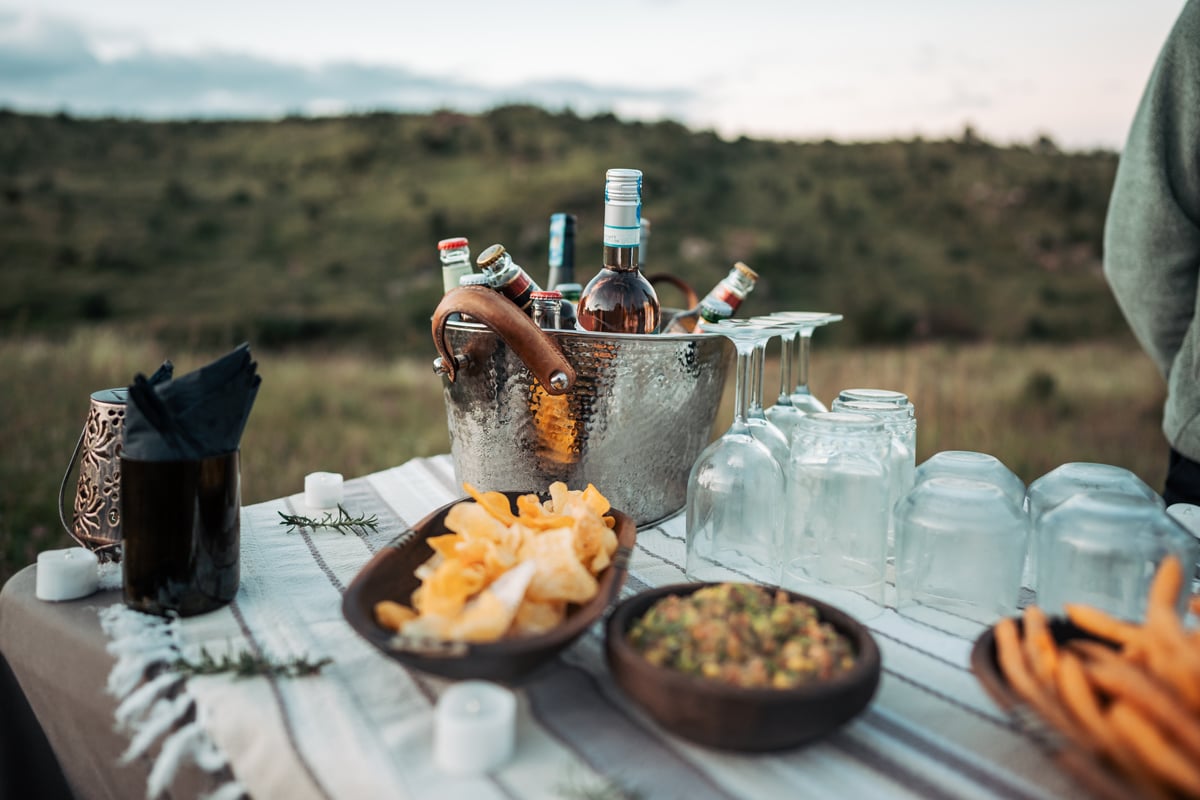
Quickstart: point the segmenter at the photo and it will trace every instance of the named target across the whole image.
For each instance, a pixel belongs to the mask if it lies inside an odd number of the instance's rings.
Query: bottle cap
[[[477,265],[482,268],[489,267],[499,260],[506,251],[502,244],[493,244],[480,253],[477,258]]]
[[[459,286],[490,286],[490,281],[488,277],[481,273],[473,273],[464,275],[459,278]]]
[[[469,246],[469,240],[464,237],[457,237],[440,240],[438,243],[438,250],[444,250]]]
[[[743,275],[755,282],[759,277],[757,273],[741,261],[735,263],[734,268]]]
[[[530,298],[535,301],[538,300],[560,300],[563,298],[563,294],[558,291],[535,291],[530,294]]]

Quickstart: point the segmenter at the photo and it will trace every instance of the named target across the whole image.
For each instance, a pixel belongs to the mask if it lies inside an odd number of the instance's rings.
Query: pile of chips
[[[512,513],[508,497],[499,492],[480,492],[469,484],[463,486],[476,502],[462,502],[451,508],[444,520],[448,533],[427,539],[435,554],[415,571],[422,584],[412,595],[412,608],[389,600],[378,603],[374,609],[378,623],[405,636],[484,643],[507,637],[536,635],[550,630],[563,620],[570,604],[587,603],[598,591],[597,575],[608,566],[618,544],[608,500],[591,484],[584,490],[571,490],[558,481],[549,487],[550,500],[543,502],[533,493],[517,498],[517,515]]]

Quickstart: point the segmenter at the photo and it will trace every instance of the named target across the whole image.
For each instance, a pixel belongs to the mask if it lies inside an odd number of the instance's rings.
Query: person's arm
[[[1125,149],[1121,154],[1105,226],[1104,245],[1104,272],[1116,299],[1140,344],[1167,376],[1196,310],[1198,278],[1200,274],[1200,0],[1188,1],[1161,52],[1133,122]]]

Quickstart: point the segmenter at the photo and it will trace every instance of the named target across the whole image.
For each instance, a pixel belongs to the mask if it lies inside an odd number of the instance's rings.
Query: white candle
[[[313,509],[330,509],[334,508],[343,502],[343,475],[339,473],[321,472],[316,472],[307,475],[305,479],[305,501],[307,506]]]
[[[434,736],[434,759],[440,769],[453,774],[478,774],[496,769],[511,759],[515,742],[516,698],[513,692],[495,684],[483,681],[465,681],[448,688],[439,699],[435,713]]]
[[[61,550],[45,551],[38,554],[36,573],[36,598],[48,601],[60,601],[77,599],[91,594],[97,590],[99,578],[98,557],[83,546]]]

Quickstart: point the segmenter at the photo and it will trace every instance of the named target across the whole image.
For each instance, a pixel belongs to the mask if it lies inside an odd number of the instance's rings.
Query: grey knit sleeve
[[[1190,0],[1182,11],[1159,56],[1144,93],[1119,162],[1107,216],[1104,239],[1104,272],[1113,292],[1137,339],[1166,376],[1172,371],[1196,311],[1198,278],[1200,271],[1200,0]]]

